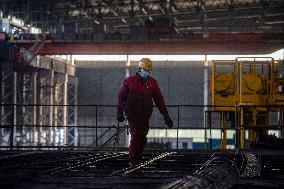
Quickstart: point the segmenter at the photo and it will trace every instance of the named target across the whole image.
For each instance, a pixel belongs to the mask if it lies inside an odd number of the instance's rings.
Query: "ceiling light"
[[[123,18],[122,17],[121,21],[126,24],[127,24],[127,21]]]
[[[146,15],[148,14],[146,10],[144,9],[146,8],[142,8],[142,12]]]
[[[175,27],[174,28],[175,31],[178,35],[180,33],[178,29]]]
[[[119,14],[114,10],[112,10],[112,11],[114,15],[114,16],[118,16]]]
[[[267,21],[263,23],[269,25],[278,24],[283,24],[284,22],[284,21],[278,20],[280,21]]]

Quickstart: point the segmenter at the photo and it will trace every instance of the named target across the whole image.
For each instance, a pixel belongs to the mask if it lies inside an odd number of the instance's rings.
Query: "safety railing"
[[[127,122],[119,123],[116,120],[116,105],[51,105],[5,104],[1,104],[0,135],[0,149],[64,149],[99,150],[105,148],[111,149],[128,147],[130,138],[129,131],[129,127]],[[254,148],[260,146],[278,147],[283,145],[284,127],[284,107],[280,105],[276,106],[254,106],[248,105],[234,106],[235,111],[220,111],[221,106],[218,107],[218,111],[211,111],[218,106],[203,105],[169,105],[168,109],[174,123],[174,127],[170,129],[166,127],[162,116],[155,106],[150,122],[150,129],[148,135],[148,143],[146,148],[151,149],[178,149],[182,150],[193,149],[239,149]]]

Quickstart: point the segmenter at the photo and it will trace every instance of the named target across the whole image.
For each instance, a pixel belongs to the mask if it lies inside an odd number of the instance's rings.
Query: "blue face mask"
[[[150,72],[143,69],[141,69],[139,73],[140,73],[140,74],[143,78],[147,78],[149,76]]]

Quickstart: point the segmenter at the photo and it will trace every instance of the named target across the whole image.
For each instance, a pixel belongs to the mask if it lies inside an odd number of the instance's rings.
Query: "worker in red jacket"
[[[147,140],[146,136],[149,130],[149,120],[153,110],[153,99],[160,112],[164,117],[165,123],[169,128],[173,128],[173,122],[169,116],[164,100],[157,82],[154,78],[150,77],[149,75],[152,70],[152,61],[148,58],[142,58],[139,62],[139,70],[136,74],[125,79],[119,93],[118,100],[117,111],[117,120],[122,123],[126,118],[123,116],[127,116],[128,121],[130,128],[131,138],[129,148],[130,167],[140,163],[142,158],[142,154]]]

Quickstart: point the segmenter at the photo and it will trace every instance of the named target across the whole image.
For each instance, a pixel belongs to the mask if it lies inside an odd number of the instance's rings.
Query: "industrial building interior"
[[[156,188],[165,189],[258,188],[284,188],[284,0],[81,0],[0,0],[0,97],[1,101],[0,126],[0,188],[46,188],[75,189],[90,188],[123,189]],[[158,82],[164,97],[169,113],[173,120],[173,128],[167,128],[156,106],[150,120],[150,129],[146,146],[143,155],[142,162],[134,166],[129,166],[128,149],[130,138],[128,122],[118,123],[117,118],[117,101],[118,93],[124,79],[138,71],[138,61],[143,57],[150,58],[153,62],[153,70],[151,74]]]

